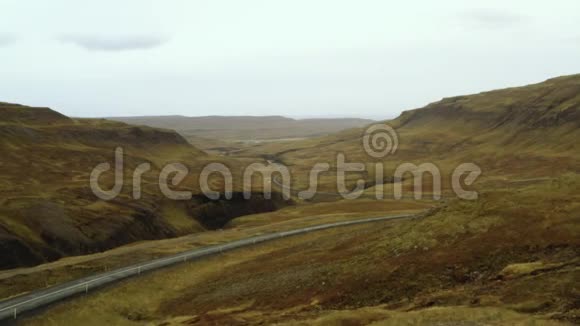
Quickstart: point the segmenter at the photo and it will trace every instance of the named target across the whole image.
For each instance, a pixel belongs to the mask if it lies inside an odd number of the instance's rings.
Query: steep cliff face
[[[2,269],[37,264],[67,256],[101,251],[134,241],[166,238],[223,226],[230,219],[248,212],[270,211],[279,205],[259,198],[246,202],[237,197],[233,201],[211,202],[200,193],[196,176],[206,164],[215,160],[190,144],[175,131],[130,125],[101,119],[72,119],[46,108],[33,108],[19,105],[0,103],[0,216],[0,265]],[[123,148],[124,170],[124,185],[118,197],[107,202],[95,196],[90,187],[89,180],[92,169],[100,163],[108,163],[114,167],[114,152],[117,147]],[[178,187],[193,191],[194,199],[188,202],[169,200],[159,190],[159,174],[165,163],[181,162],[188,167],[190,174]],[[149,163],[152,169],[143,174],[142,198],[133,200],[133,171],[140,163]],[[111,188],[114,176],[110,170],[101,177],[102,188]],[[237,166],[238,162],[231,160],[227,164]]]

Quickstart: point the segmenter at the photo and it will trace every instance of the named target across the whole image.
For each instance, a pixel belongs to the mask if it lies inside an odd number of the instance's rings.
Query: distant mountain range
[[[145,116],[141,117],[112,117],[107,119],[138,125],[144,125],[153,127],[171,129],[175,130],[187,138],[198,137],[216,140],[242,141],[253,140],[266,140],[292,138],[303,138],[326,135],[346,129],[360,127],[370,124],[374,120],[353,118],[322,118],[296,119],[280,116],[211,116],[197,117],[175,116]]]

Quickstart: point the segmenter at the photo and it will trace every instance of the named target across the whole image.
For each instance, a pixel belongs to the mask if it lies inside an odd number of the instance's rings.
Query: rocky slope
[[[134,241],[165,238],[222,226],[241,212],[251,213],[274,210],[283,203],[277,196],[269,202],[257,196],[250,202],[236,195],[232,201],[210,201],[199,191],[197,173],[206,164],[220,159],[209,156],[192,146],[181,136],[173,131],[132,125],[100,119],[72,119],[47,108],[35,108],[0,102],[0,224],[0,269],[37,264],[64,256],[100,251]],[[113,165],[115,147],[122,147],[124,151],[124,186],[119,196],[112,201],[103,201],[95,196],[89,187],[89,174],[97,164],[107,162]],[[164,198],[159,191],[158,178],[160,169],[168,162],[182,162],[188,166],[190,174],[178,187],[193,191],[192,201],[175,201]],[[137,165],[147,162],[151,163],[151,170],[143,174],[143,197],[139,200],[132,199],[132,173]],[[102,178],[103,188],[112,184],[112,173],[105,173]],[[240,162],[221,159],[222,162],[237,168]]]
[[[415,219],[322,231],[243,249],[215,258],[182,265],[127,282],[95,296],[53,309],[42,318],[59,321],[81,320],[88,315],[121,323],[127,320],[160,324],[278,324],[301,325],[351,324],[396,325],[575,325],[579,324],[580,234],[580,75],[552,79],[540,84],[445,99],[405,113],[389,123],[399,134],[399,147],[396,153],[380,160],[390,172],[400,162],[434,162],[445,172],[462,162],[476,162],[485,172],[477,186],[479,198],[467,201],[448,196],[434,209]],[[352,161],[371,163],[376,160],[366,155],[361,145],[363,130],[357,129],[322,138],[283,144],[270,144],[250,149],[258,153],[266,153],[291,165],[295,176],[305,176],[315,162],[334,162],[336,153],[343,152]],[[371,206],[368,201],[345,201],[307,206],[328,215],[338,207]],[[289,208],[286,213],[298,215],[297,208]],[[260,219],[264,216],[249,216],[242,219]],[[336,181],[328,177],[328,185]]]
[[[400,163],[407,162],[419,163],[430,162],[436,164],[444,175],[449,175],[459,163],[469,162],[477,164],[484,172],[483,177],[503,178],[517,175],[521,179],[557,176],[564,172],[580,172],[580,74],[551,79],[538,84],[492,91],[471,95],[446,98],[421,108],[403,112],[398,118],[385,122],[394,128],[398,136],[398,147],[396,152],[381,159],[376,159],[366,154],[363,145],[364,128],[355,128],[324,137],[279,144],[263,144],[238,152],[240,156],[266,153],[291,166],[299,184],[305,184],[307,173],[315,163],[323,162],[335,165],[337,153],[345,153],[348,162],[381,162],[385,164],[385,176],[389,176]],[[330,177],[326,179],[329,186],[336,181]],[[375,178],[369,173],[369,180]]]

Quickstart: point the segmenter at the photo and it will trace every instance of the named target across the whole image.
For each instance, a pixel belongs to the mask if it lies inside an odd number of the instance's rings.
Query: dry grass
[[[234,155],[241,156],[251,156],[270,155],[290,166],[298,188],[306,188],[308,172],[315,163],[328,163],[335,167],[337,153],[345,153],[348,162],[363,162],[369,166],[375,162],[384,163],[384,176],[391,176],[401,163],[410,162],[417,164],[429,162],[438,166],[443,177],[443,189],[449,189],[450,175],[459,163],[471,162],[477,164],[484,172],[475,186],[481,188],[485,182],[499,178],[518,179],[556,177],[565,172],[580,172],[580,148],[577,141],[580,135],[580,74],[555,79],[539,84],[466,96],[449,98],[430,104],[423,108],[404,112],[401,116],[388,122],[398,132],[399,144],[396,154],[387,156],[384,160],[376,160],[368,156],[363,149],[362,142],[363,128],[357,128],[322,137],[300,141],[262,144],[243,149]],[[336,179],[331,172],[321,180],[321,188],[333,192]],[[373,171],[369,168],[368,175],[352,174],[370,181],[374,180]]]
[[[356,226],[308,234],[231,252],[221,256],[156,272],[71,302],[56,305],[44,314],[26,321],[31,324],[85,323],[90,320],[97,324],[219,324],[296,323],[343,324],[365,322],[392,324],[474,323],[489,324],[539,324],[578,323],[578,279],[580,271],[580,179],[579,175],[580,75],[552,79],[537,85],[444,99],[421,109],[410,111],[389,122],[398,131],[400,140],[398,152],[384,160],[385,176],[390,176],[401,162],[434,162],[442,171],[444,191],[449,191],[449,176],[458,163],[475,162],[485,173],[474,186],[481,193],[477,201],[447,200],[433,214],[421,219]],[[242,146],[233,153],[240,163],[262,158],[276,159],[290,165],[296,189],[306,188],[309,169],[318,162],[335,164],[336,153],[345,153],[349,162],[377,163],[365,154],[361,145],[362,130],[354,129],[323,137],[296,141]],[[363,215],[383,215],[384,210],[402,212],[431,205],[360,200],[351,202],[305,204],[272,213],[241,218],[219,236],[207,236],[205,244],[240,237],[250,230],[261,232],[310,224],[314,219],[295,218],[315,214],[317,221],[341,220]],[[27,189],[15,189],[15,193],[26,197],[11,196],[4,201],[14,212],[43,202],[49,193],[67,194],[60,201],[78,194],[79,187],[67,191],[48,181],[70,177],[65,171],[80,170],[57,157],[73,151],[79,157],[87,152],[77,143],[65,147],[43,144],[43,159],[56,164],[44,174],[30,178],[20,176]],[[129,254],[145,258],[199,245],[199,237],[139,245],[123,254],[106,256],[107,260]],[[94,263],[72,264],[43,270],[64,279],[87,267],[103,265],[96,259]],[[171,207],[163,207],[173,217],[168,224],[182,230],[190,230],[186,220]],[[13,232],[25,236],[36,229],[18,226],[14,217],[1,210]],[[140,148],[129,160],[133,166],[154,153],[151,148]],[[18,151],[20,143],[5,143],[15,161],[26,159],[25,150]],[[331,172],[320,181],[321,191],[333,191],[336,181]],[[156,148],[175,160],[182,153],[176,148]],[[39,282],[24,275],[21,283],[7,292]],[[86,210],[107,207],[99,203],[85,202]],[[13,131],[32,136],[37,128]],[[375,176],[371,173],[350,176],[372,180]],[[149,203],[154,204],[155,193],[148,187]],[[126,215],[126,208],[116,208],[115,215]],[[86,176],[72,174],[80,184]],[[196,184],[193,177],[185,184]],[[0,180],[6,186],[12,180]],[[42,167],[31,165],[38,172]]]
[[[71,302],[58,305],[41,316],[28,320],[29,324],[56,324],[65,320],[80,321],[89,317],[96,323],[136,324],[141,323],[163,324],[169,323],[228,324],[285,323],[296,324],[357,323],[363,320],[388,324],[478,323],[495,325],[510,324],[557,324],[578,321],[577,309],[578,279],[580,275],[578,223],[580,177],[568,175],[546,185],[532,185],[517,192],[509,193],[493,190],[486,193],[476,202],[452,201],[430,216],[417,220],[380,223],[324,231],[239,250],[217,257],[153,273]]]
[[[387,325],[402,326],[407,325],[411,326],[452,325],[512,325],[516,326],[537,325],[555,326],[558,325],[569,325],[567,323],[550,320],[540,317],[532,316],[515,312],[510,310],[498,308],[476,308],[460,306],[453,306],[449,307],[441,307],[429,308],[408,312],[404,312],[389,310],[382,307],[375,307],[363,308],[352,310],[329,312],[318,318],[306,320],[298,322],[284,322],[276,325],[296,326],[301,325],[365,325],[374,326]]]
[[[68,256],[98,252],[136,241],[168,238],[206,230],[209,226],[208,219],[228,219],[233,216],[226,216],[228,205],[236,205],[230,211],[259,212],[288,204],[276,199],[262,206],[259,198],[252,202],[237,201],[212,203],[206,201],[199,188],[198,173],[209,163],[219,162],[229,166],[234,176],[234,192],[242,192],[241,173],[247,161],[205,154],[191,145],[175,131],[133,126],[101,119],[70,119],[50,109],[34,108],[0,103],[0,165],[4,173],[0,174],[0,246],[6,249],[0,252],[0,269],[30,266]],[[113,163],[115,148],[121,146],[124,151],[124,186],[119,197],[111,201],[102,201],[93,194],[89,185],[89,175],[96,165],[105,162]],[[166,163],[183,162],[190,170],[189,176],[177,187],[193,192],[195,199],[187,203],[165,200],[159,189],[159,172]],[[151,163],[151,170],[143,174],[143,194],[140,200],[132,200],[132,178],[134,169],[141,163]],[[105,189],[113,185],[113,172],[104,174],[100,184]],[[210,181],[216,190],[223,190],[223,182],[214,174]],[[213,216],[205,216],[199,212],[211,211]],[[262,187],[256,186],[254,190],[259,191]]]
[[[432,206],[428,203],[387,201],[383,202],[362,201],[357,203],[320,204],[283,209],[275,212],[244,216],[231,222],[225,230],[201,232],[172,239],[137,242],[99,253],[80,256],[63,258],[57,261],[32,267],[0,271],[0,297],[4,298],[46,286],[56,284],[111,269],[172,254],[199,247],[231,241],[259,234],[278,231],[290,230],[308,226],[335,222],[366,217],[405,213],[418,213]],[[181,223],[187,228],[187,220],[180,217],[176,211],[169,220],[177,225]]]

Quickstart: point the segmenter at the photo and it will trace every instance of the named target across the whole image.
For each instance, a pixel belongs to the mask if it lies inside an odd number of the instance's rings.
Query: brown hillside
[[[241,214],[273,210],[277,208],[275,201],[265,201],[256,196],[249,202],[236,195],[231,202],[211,201],[199,193],[197,175],[206,163],[218,161],[228,164],[236,174],[241,162],[210,157],[191,145],[174,131],[132,125],[100,119],[71,119],[49,109],[3,104],[0,108],[0,169],[0,268],[8,268],[25,265],[32,265],[64,256],[100,251],[133,241],[164,238],[221,226],[230,219]],[[94,195],[89,186],[89,175],[93,168],[104,161],[113,164],[115,147],[122,147],[124,151],[124,185],[120,196],[110,201],[102,201]],[[160,193],[158,182],[159,172],[164,165],[171,162],[182,162],[188,166],[190,174],[179,187],[190,190],[195,194],[192,201],[175,201],[167,199]],[[143,199],[132,200],[132,173],[137,165],[147,162],[151,163],[151,170],[143,174]],[[112,171],[102,176],[103,189],[108,184],[112,186]]]
[[[165,324],[403,325],[576,325],[580,323],[578,311],[580,264],[580,181],[579,132],[580,75],[552,79],[541,84],[446,99],[406,113],[389,122],[399,133],[399,150],[381,160],[386,166],[386,176],[401,162],[433,162],[446,174],[461,162],[474,162],[481,166],[484,173],[477,185],[478,199],[468,200],[446,197],[433,210],[412,219],[325,230],[263,244],[163,270],[125,282],[95,295],[50,309],[47,314],[32,320],[31,324],[85,319],[90,315],[97,321],[122,323],[135,316],[150,323]],[[354,129],[326,137],[301,141],[265,144],[246,149],[236,155],[269,155],[288,164],[297,179],[305,185],[308,171],[317,162],[334,162],[336,153],[343,152],[351,161],[374,163],[361,148],[362,129]],[[247,216],[231,224],[283,219],[287,213],[303,223],[313,218],[358,208],[361,216],[374,212],[385,214],[398,203],[389,200],[379,201],[348,200],[290,208],[276,213]],[[330,187],[335,181],[330,174],[323,177],[324,186]],[[380,202],[382,211],[375,211]]]
[[[6,122],[15,123],[38,124],[67,123],[71,122],[69,118],[59,113],[48,108],[36,108],[32,109],[29,107],[23,105],[0,102],[0,123],[8,123]]]
[[[444,174],[450,174],[459,163],[472,162],[480,166],[484,173],[482,180],[486,177],[501,178],[515,174],[520,178],[535,178],[558,175],[566,171],[579,172],[580,166],[580,74],[551,79],[539,84],[480,93],[472,95],[447,98],[421,108],[404,112],[397,118],[386,122],[397,130],[399,141],[398,152],[381,160],[386,166],[385,176],[391,175],[398,164],[405,162],[432,162],[439,166]],[[370,162],[377,161],[365,153],[362,144],[363,128],[355,128],[332,135],[300,141],[272,144],[261,144],[239,152],[240,156],[267,153],[291,166],[298,184],[304,185],[307,171],[317,162],[335,163],[337,153],[345,153],[349,162]],[[336,182],[330,177],[322,181],[330,187]]]

